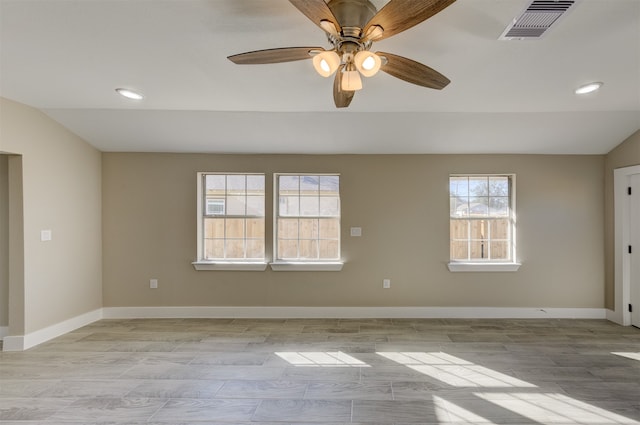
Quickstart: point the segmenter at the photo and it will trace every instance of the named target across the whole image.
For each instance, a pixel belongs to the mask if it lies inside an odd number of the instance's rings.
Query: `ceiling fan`
[[[328,50],[321,47],[287,47],[253,51],[229,56],[228,59],[237,64],[267,64],[312,59],[314,67],[319,74],[325,77],[335,74],[333,92],[335,105],[339,108],[349,106],[356,90],[363,88],[360,76],[371,77],[381,70],[395,77],[417,85],[440,90],[449,84],[450,80],[432,68],[407,58],[389,53],[371,51],[372,44],[406,30],[420,23],[441,11],[457,0],[391,0],[379,10],[368,0],[288,0],[318,26],[325,31],[332,48]]]

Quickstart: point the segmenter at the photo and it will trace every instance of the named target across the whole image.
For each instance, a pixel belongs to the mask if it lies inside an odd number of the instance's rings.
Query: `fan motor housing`
[[[364,27],[377,12],[376,7],[368,0],[332,0],[328,2],[328,6],[331,10],[337,20],[339,25],[343,28],[343,31],[348,28],[357,28],[359,33]],[[360,34],[343,34],[345,35],[358,37]]]

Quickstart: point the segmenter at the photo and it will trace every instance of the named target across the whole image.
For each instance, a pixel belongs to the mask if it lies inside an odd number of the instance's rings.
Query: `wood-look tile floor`
[[[419,424],[640,424],[640,329],[593,320],[327,320],[146,319],[142,320],[102,320],[24,352],[0,353],[0,422],[7,424],[197,424],[201,425],[350,424],[384,425]]]

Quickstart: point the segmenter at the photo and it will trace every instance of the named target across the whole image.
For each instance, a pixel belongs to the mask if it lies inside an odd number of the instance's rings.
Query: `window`
[[[275,245],[274,249],[276,262],[338,262],[340,258],[340,212],[339,175],[298,175],[280,174],[275,176],[275,182],[277,197],[275,216]]]
[[[227,262],[246,263],[265,262],[265,176],[261,174],[233,174],[199,173],[199,237],[198,262],[193,264],[197,266],[203,263]]]
[[[487,264],[506,263],[515,264],[514,188],[515,176],[511,175],[454,175],[449,177],[450,211],[450,259],[452,263],[483,263]]]

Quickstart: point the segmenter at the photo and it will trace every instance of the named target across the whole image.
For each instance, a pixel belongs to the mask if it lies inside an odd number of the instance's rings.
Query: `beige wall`
[[[161,154],[103,153],[103,290],[105,306],[440,306],[579,307],[599,308],[604,307],[603,156],[439,155],[343,155],[338,156]],[[196,175],[200,171],[267,173],[267,248],[271,252],[272,218],[272,173],[279,172],[341,173],[342,249],[346,263],[342,272],[247,272],[195,271],[190,264],[196,257]],[[448,177],[450,173],[512,173],[517,174],[518,256],[523,264],[517,273],[450,273],[446,266],[449,254],[448,233]],[[350,226],[363,227],[363,237],[349,237]],[[159,278],[159,289],[149,290],[149,278]],[[382,278],[392,279],[392,289],[382,290]]]
[[[606,307],[610,309],[614,309],[614,223],[614,169],[630,166],[640,165],[640,129],[622,143],[606,155],[605,162],[605,264],[606,276],[605,297]]]
[[[0,154],[0,327],[8,327],[8,309],[9,303],[8,299],[9,293],[9,212],[8,204],[9,196],[8,173],[8,156]]]
[[[36,109],[5,99],[0,99],[0,151],[22,155],[22,180],[24,267],[23,287],[15,290],[23,290],[23,294],[11,294],[12,303],[23,298],[23,306],[10,306],[24,312],[24,333],[29,333],[102,307],[101,196],[101,153]],[[40,242],[40,230],[52,229],[53,241]],[[15,328],[10,322],[10,333]]]

